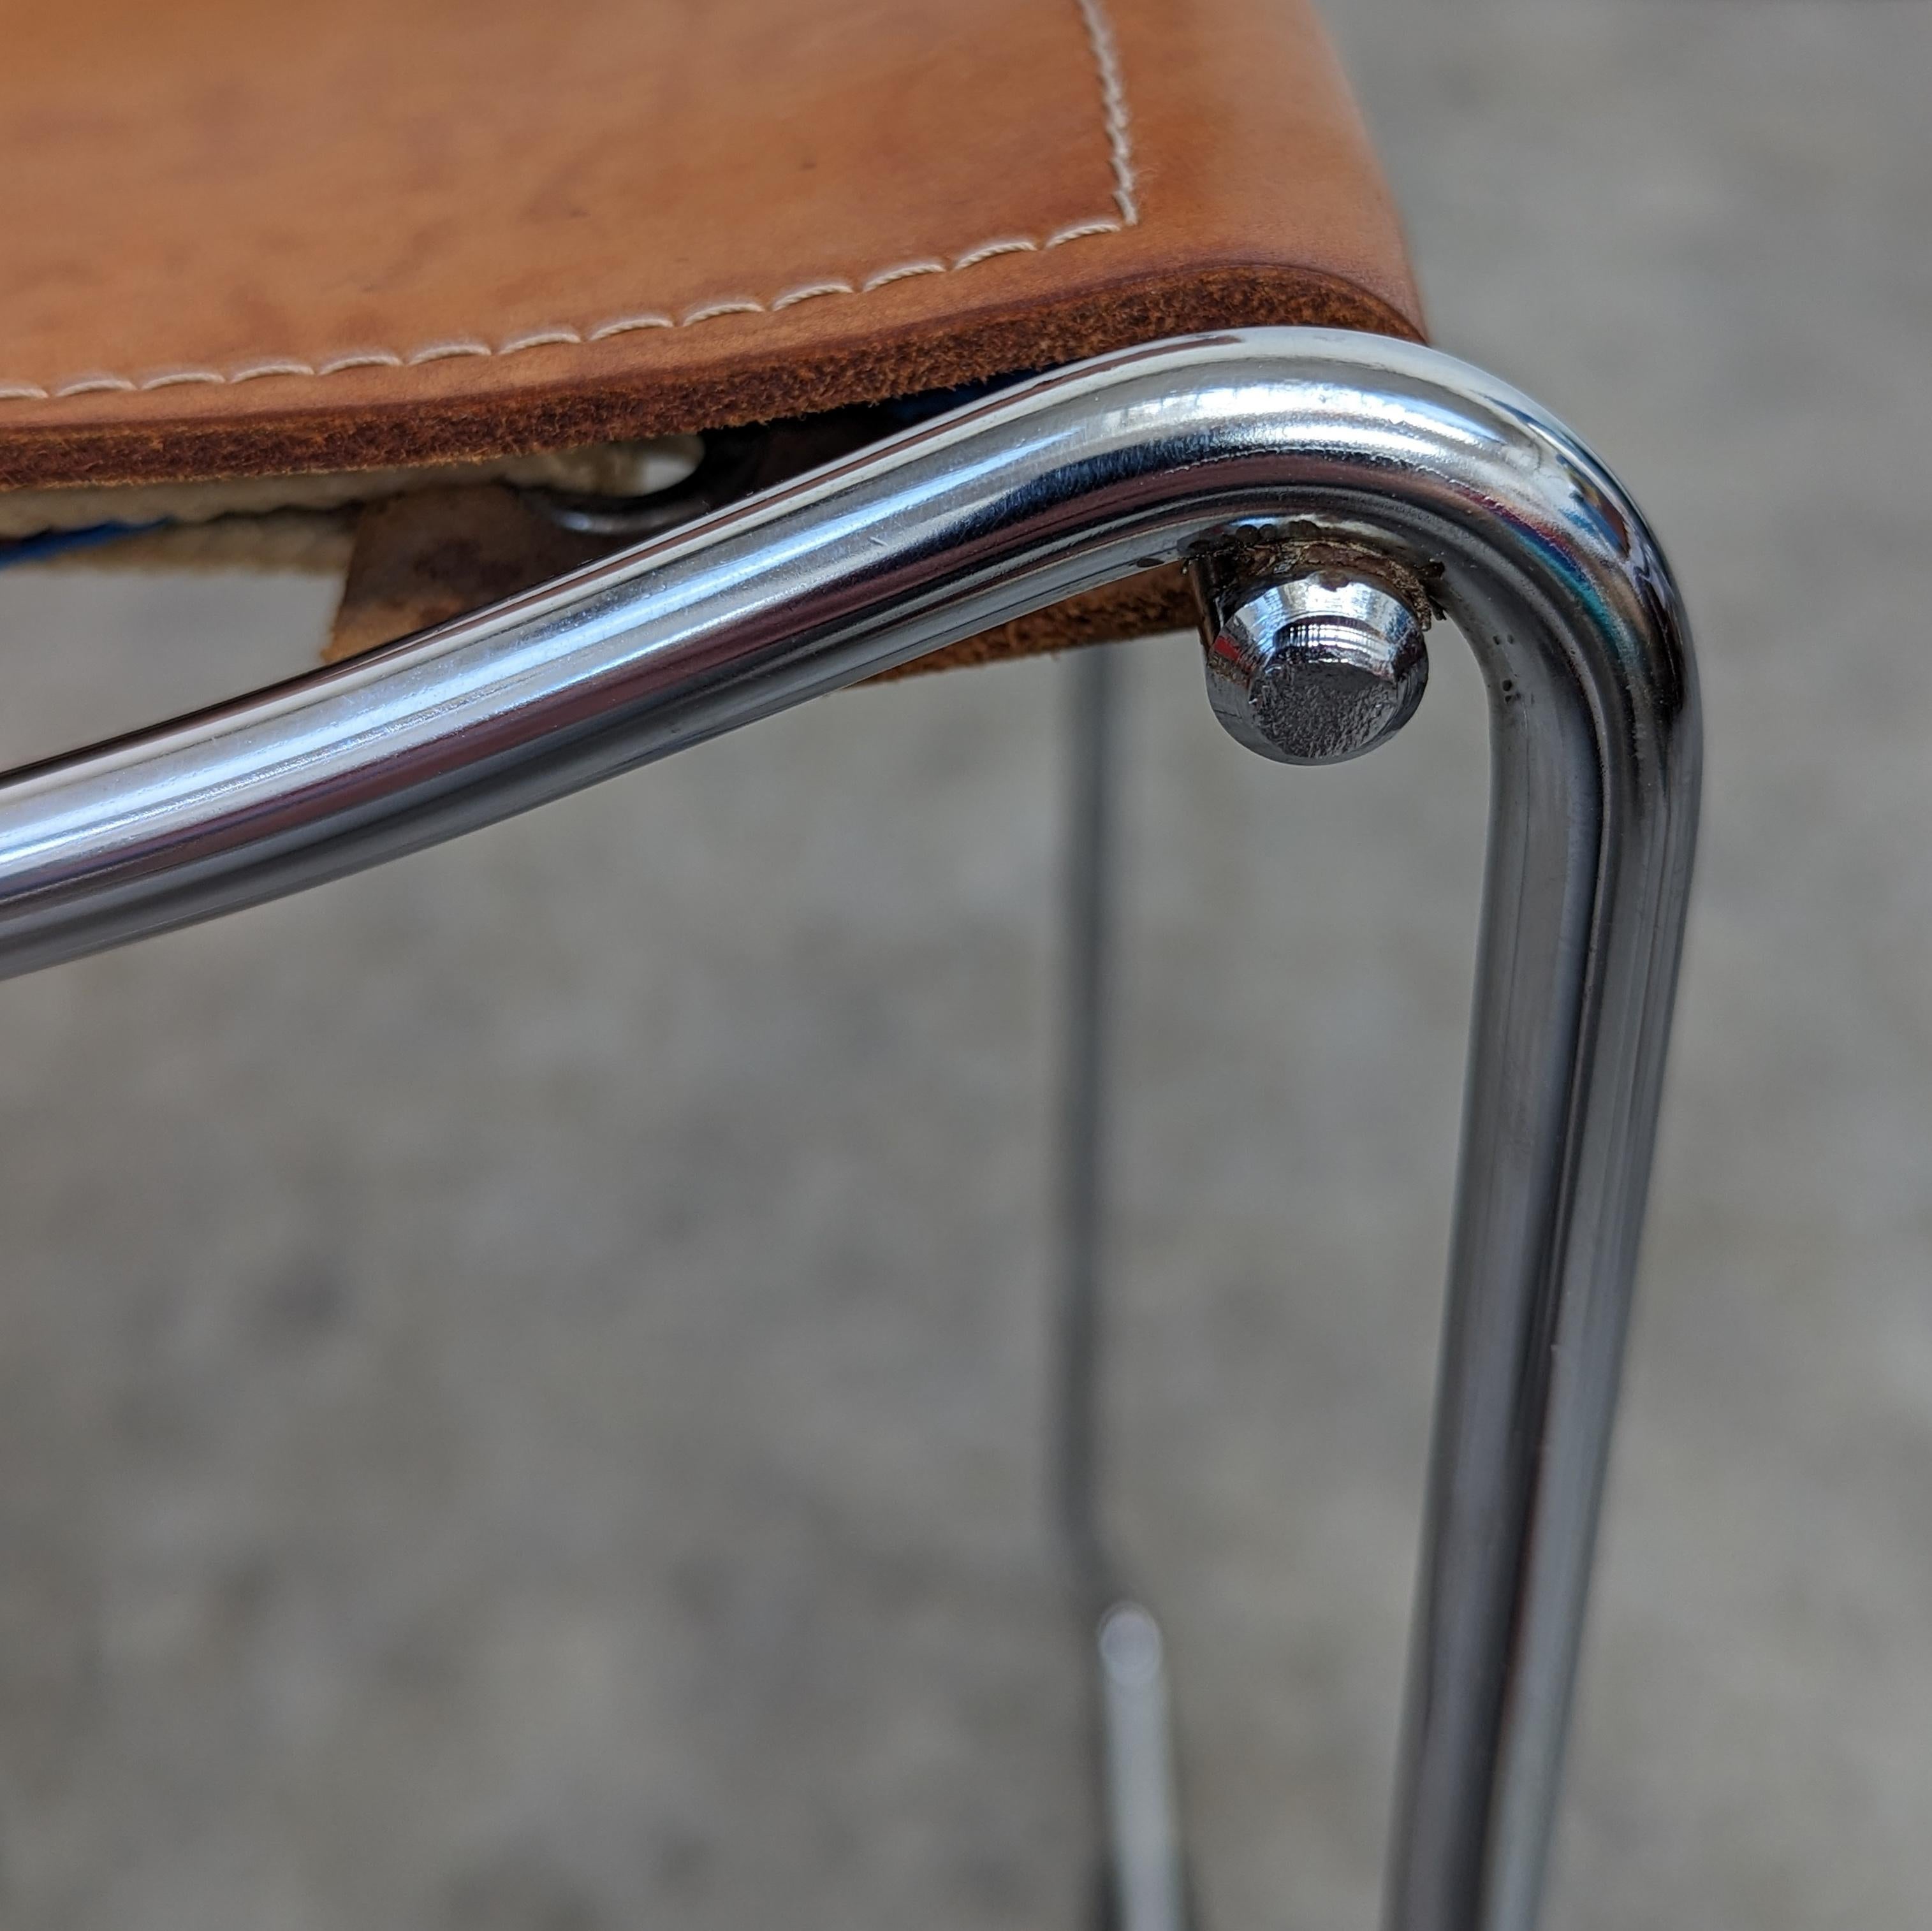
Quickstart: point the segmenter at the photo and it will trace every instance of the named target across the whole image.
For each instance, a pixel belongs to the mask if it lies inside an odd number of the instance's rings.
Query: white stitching
[[[1042,250],[1051,250],[1075,240],[1090,235],[1120,232],[1124,224],[1118,220],[1108,218],[1071,224],[1056,231],[1046,238],[1041,245]]]
[[[226,379],[232,383],[281,375],[314,376],[317,371],[308,364],[290,358],[262,360],[231,370]],[[207,371],[184,372],[172,379],[177,380],[206,380]],[[156,385],[149,381],[141,385],[144,388]]]
[[[590,330],[584,338],[587,343],[595,343],[620,334],[638,330],[674,328],[677,325],[670,316],[655,312],[615,318]]]
[[[469,356],[488,357],[495,352],[488,343],[468,338],[459,338],[436,342],[421,346],[410,353],[406,359],[412,366],[438,360]]]
[[[954,271],[960,271],[995,256],[1016,253],[1037,251],[1039,244],[1028,237],[1012,237],[998,239],[983,244],[957,257],[951,265]]]
[[[1114,196],[1123,223],[1131,227],[1138,221],[1137,184],[1132,150],[1129,114],[1114,32],[1100,0],[1077,0],[1086,29],[1100,81],[1105,121],[1115,185]]]
[[[54,395],[56,399],[99,391],[134,391],[136,384],[126,378],[111,374],[100,374],[75,378],[55,389]]]
[[[580,345],[584,339],[577,330],[567,325],[559,325],[530,331],[506,340],[495,351],[500,355],[508,355],[536,347],[554,345]]]
[[[1076,0],[1099,79],[1118,217],[1065,225],[1039,241],[1024,235],[998,238],[968,250],[948,263],[935,257],[913,260],[878,271],[857,285],[836,277],[794,285],[764,303],[748,297],[726,298],[695,306],[676,319],[654,311],[614,317],[582,333],[563,323],[525,332],[494,346],[475,338],[455,338],[426,343],[404,355],[383,347],[349,351],[314,365],[292,358],[259,359],[225,372],[212,368],[162,370],[140,381],[104,372],[76,376],[51,390],[26,382],[0,382],[0,401],[58,400],[98,392],[147,391],[187,384],[230,385],[277,376],[321,377],[359,368],[414,367],[452,358],[506,356],[544,346],[584,346],[634,331],[686,327],[735,313],[775,313],[796,303],[820,296],[868,293],[902,280],[927,274],[958,272],[1004,255],[1051,250],[1078,239],[1120,232],[1138,223],[1138,184],[1132,148],[1130,118],[1114,34],[1102,0]]]
[[[801,301],[830,295],[851,295],[857,292],[851,283],[842,278],[832,278],[795,286],[773,298],[769,306],[773,313]]]
[[[937,259],[928,259],[905,263],[875,273],[862,283],[860,292],[868,292],[898,280],[924,274],[949,272],[946,263]]]
[[[736,298],[714,301],[688,310],[680,319],[680,326],[687,326],[727,315],[743,313],[758,313],[765,312],[764,305],[752,298]]]

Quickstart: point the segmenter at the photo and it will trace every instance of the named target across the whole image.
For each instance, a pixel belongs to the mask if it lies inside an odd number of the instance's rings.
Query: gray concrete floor
[[[1089,1873],[1074,1651],[1046,1539],[1041,1466],[1060,669],[1029,665],[844,697],[449,848],[292,902],[0,988],[0,1919],[22,1931],[496,1931],[1080,1924]],[[1536,391],[1600,445],[1666,533],[1700,626],[1712,730],[1707,838],[1550,1921],[1562,1931],[1921,1925],[1932,1846],[1932,668],[1925,451],[1932,446],[1932,9],[1880,0],[1336,0],[1331,10],[1407,209],[1441,340]],[[1215,1931],[1372,1924],[1438,1303],[1484,799],[1480,700],[1453,643],[1412,732],[1360,766],[1284,775],[1234,750],[1209,721],[1186,645],[1132,650],[1131,866],[1112,1429],[1118,1525],[1174,1636],[1200,1890]],[[6,756],[46,750],[300,664],[326,618],[318,586],[49,577],[0,578]]]

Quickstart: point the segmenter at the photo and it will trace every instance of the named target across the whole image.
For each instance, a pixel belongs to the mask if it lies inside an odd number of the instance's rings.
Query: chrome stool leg
[[[1534,553],[1529,546],[1482,592],[1443,599],[1484,664],[1491,692],[1492,783],[1488,858],[1458,1192],[1395,1823],[1385,1905],[1389,1931],[1528,1931],[1538,1915],[1622,1357],[1685,904],[1696,806],[1697,725],[1688,655],[1624,658],[1586,601],[1566,619],[1542,600],[1577,590],[1574,554],[1556,555],[1553,586],[1510,580]],[[1232,736],[1263,754],[1294,764],[1336,762],[1374,748],[1411,715],[1427,681],[1420,631],[1432,601],[1399,550],[1355,549],[1347,530],[1315,529],[1245,547],[1236,541],[1193,559],[1211,706]],[[1667,628],[1675,614],[1660,561],[1634,586]],[[1627,539],[1640,525],[1605,491],[1586,517]]]
[[[1185,1931],[1186,1888],[1163,1641],[1153,1614],[1126,1593],[1104,1531],[1100,1489],[1100,1364],[1102,1357],[1114,955],[1117,930],[1118,742],[1124,662],[1118,646],[1094,646],[1076,653],[1070,665],[1067,718],[1068,810],[1063,1001],[1060,1258],[1053,1426],[1054,1496],[1058,1528],[1094,1681],[1096,1792],[1106,1842],[1103,1893],[1107,1931]]]

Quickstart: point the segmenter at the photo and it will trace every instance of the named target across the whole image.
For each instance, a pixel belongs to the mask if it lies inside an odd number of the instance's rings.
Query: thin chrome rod
[[[1119,1588],[1102,1529],[1100,1497],[1100,1372],[1102,1243],[1105,1233],[1116,874],[1116,740],[1120,667],[1116,648],[1102,646],[1078,652],[1070,666],[1067,740],[1068,811],[1063,997],[1063,1084],[1060,1138],[1060,1213],[1054,1471],[1058,1525],[1082,1615],[1090,1627]]]
[[[1125,1600],[1108,1609],[1098,1626],[1096,1645],[1105,1747],[1102,1783],[1108,1828],[1112,1931],[1184,1931],[1187,1922],[1186,1866],[1172,1747],[1171,1703],[1163,1639],[1154,1617],[1138,1603]]]
[[[1243,520],[1304,518],[1399,553],[1427,581],[1478,656],[1492,698],[1492,818],[1459,1201],[1388,1908],[1390,1931],[1528,1931],[1543,1873],[1651,1154],[1694,837],[1700,757],[1695,680],[1678,594],[1642,518],[1612,476],[1536,404],[1480,371],[1414,345],[1334,331],[1258,329],[1131,349],[1038,379],[508,604],[250,699],[0,781],[0,971],[17,972],[267,898],[434,842],[677,750],[1138,568],[1180,558]]]
[[[1096,1783],[1105,1834],[1112,1931],[1184,1931],[1185,1871],[1163,1639],[1151,1612],[1124,1596],[1120,1568],[1106,1537],[1101,1491],[1100,1405],[1114,1011],[1112,962],[1118,949],[1119,735],[1124,665],[1118,648],[1100,646],[1078,652],[1070,666],[1066,729],[1068,793],[1060,1157],[1060,1273],[1053,1428],[1056,1513],[1095,1694]]]

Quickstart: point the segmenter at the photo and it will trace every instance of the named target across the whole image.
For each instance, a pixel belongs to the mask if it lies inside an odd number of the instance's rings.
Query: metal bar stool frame
[[[1701,745],[1694,672],[1680,601],[1654,539],[1620,485],[1560,424],[1493,377],[1429,349],[1341,331],[1261,328],[1149,345],[1043,376],[518,598],[339,666],[0,780],[0,973],[20,973],[298,889],[458,834],[706,739],[1136,570],[1185,560],[1210,584],[1232,557],[1288,556],[1312,538],[1419,584],[1471,644],[1490,696],[1492,803],[1461,1161],[1385,1910],[1389,1931],[1528,1931],[1538,1916],[1646,1194],[1695,835]],[[1070,1321],[1091,1319],[1094,1251],[1098,1033],[1075,1049],[1067,1117]],[[1097,1649],[1111,1715],[1142,1726],[1160,1695],[1157,1633],[1134,1621],[1101,1624]],[[1150,1859],[1117,1839],[1115,1910],[1128,1931],[1155,1931],[1179,1916],[1177,1846]],[[1088,1417],[1072,1414],[1063,1448],[1062,1519],[1093,1582],[1112,1590],[1094,1522]],[[1099,970],[1104,926],[1105,741],[1092,738],[1089,803],[1086,972]],[[1109,1804],[1116,1822],[1151,1801],[1145,1776]]]

